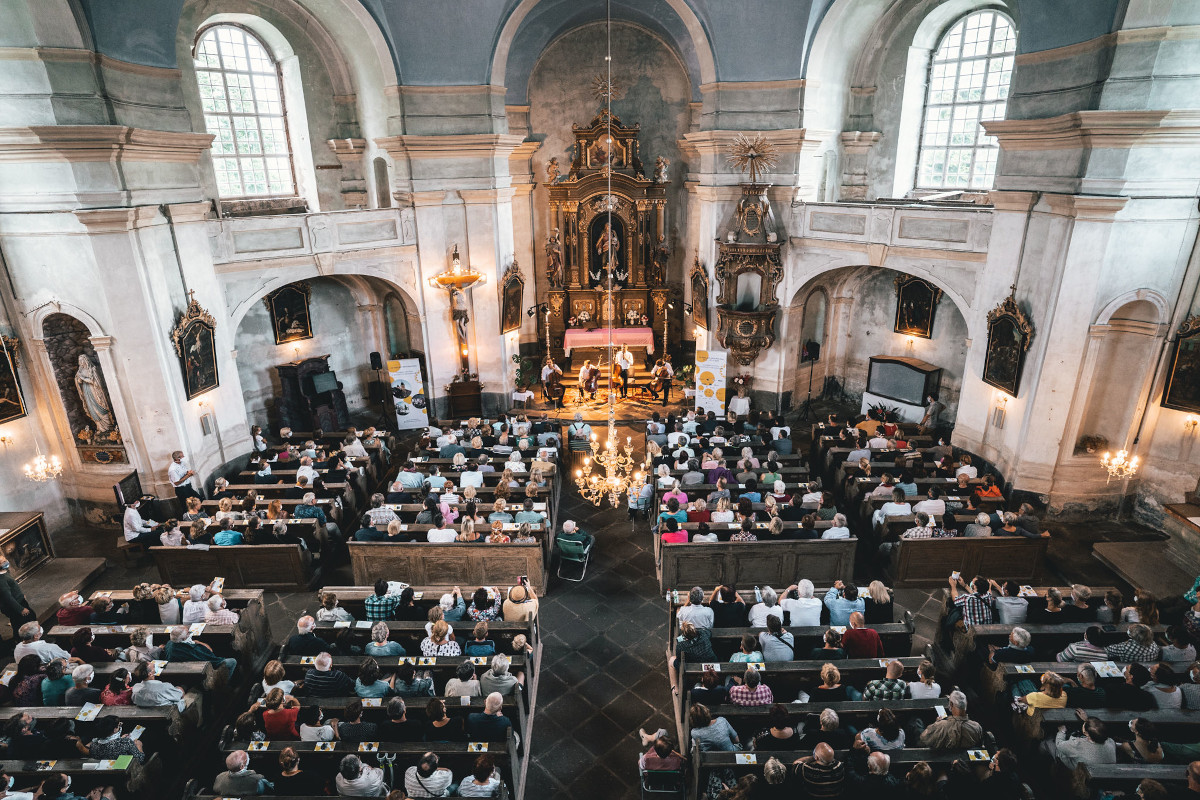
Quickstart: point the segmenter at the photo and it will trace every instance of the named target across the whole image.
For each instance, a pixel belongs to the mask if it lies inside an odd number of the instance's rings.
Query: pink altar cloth
[[[579,328],[572,328],[565,330],[563,344],[566,355],[569,356],[574,348],[608,347],[609,339],[609,328],[598,328],[590,330]],[[650,327],[624,327],[612,329],[612,341],[615,346],[626,345],[637,347],[645,347],[648,354],[654,354],[654,334]]]

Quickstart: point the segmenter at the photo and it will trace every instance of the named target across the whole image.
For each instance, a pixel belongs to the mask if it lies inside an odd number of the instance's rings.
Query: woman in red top
[[[689,523],[710,522],[711,518],[711,513],[708,508],[707,503],[703,498],[698,498],[690,504],[687,510],[687,520]]]
[[[108,684],[101,693],[101,704],[106,705],[132,705],[132,689],[130,685],[130,671],[122,667],[113,673]]]
[[[273,688],[262,701],[256,702],[250,712],[261,706],[264,730],[268,739],[298,739],[297,717],[300,709],[300,704],[293,696],[287,695],[279,688]]]

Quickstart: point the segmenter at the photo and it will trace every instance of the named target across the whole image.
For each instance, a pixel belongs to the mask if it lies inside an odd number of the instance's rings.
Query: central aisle
[[[596,508],[583,501],[571,486],[564,485],[558,524],[572,518],[597,540],[584,582],[573,583],[552,578],[550,591],[540,608],[544,654],[526,798],[570,797],[574,800],[634,798],[638,796],[637,758],[639,753],[638,727],[674,728],[665,664],[666,608],[658,593],[648,524],[641,520],[633,532],[626,509]]]

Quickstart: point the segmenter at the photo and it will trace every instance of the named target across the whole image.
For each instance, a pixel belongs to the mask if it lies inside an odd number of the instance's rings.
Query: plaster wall
[[[311,282],[310,318],[313,326],[314,338],[280,345],[275,344],[268,310],[263,302],[255,303],[245,314],[236,332],[237,367],[249,423],[274,428],[278,423],[275,405],[281,391],[275,366],[300,358],[329,354],[328,365],[337,374],[352,413],[367,404],[364,374],[369,364],[364,351],[355,300],[349,289],[332,280],[320,279]]]

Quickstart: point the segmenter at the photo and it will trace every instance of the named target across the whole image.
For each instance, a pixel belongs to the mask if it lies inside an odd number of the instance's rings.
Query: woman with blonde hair
[[[130,645],[125,651],[125,660],[131,663],[148,662],[155,660],[161,655],[163,647],[153,647],[153,641],[146,627],[137,627],[130,635]]]
[[[546,486],[546,478],[542,467],[534,467],[530,472],[529,480],[526,486],[527,495],[530,487],[543,488]]]
[[[1052,672],[1045,672],[1041,677],[1041,687],[1039,691],[1029,693],[1025,695],[1025,702],[1028,706],[1026,712],[1030,716],[1034,716],[1036,708],[1047,708],[1058,709],[1065,708],[1067,701],[1067,697],[1064,691],[1064,682],[1062,677]]]
[[[175,625],[180,624],[182,615],[182,603],[175,591],[169,584],[162,584],[153,586],[153,597],[158,606],[161,623],[165,625]]]
[[[810,701],[823,703],[861,700],[862,695],[854,688],[842,684],[840,670],[831,663],[825,663],[820,671],[821,685],[810,689]]]
[[[452,471],[457,472],[463,472],[466,468],[467,462],[466,455],[462,452],[458,452],[453,455],[451,467]]]
[[[741,449],[741,458],[737,463],[738,468],[746,470],[751,469],[758,469],[761,465],[759,460],[753,454],[753,449],[748,446]]]
[[[727,498],[722,497],[717,500],[716,509],[710,513],[710,520],[713,524],[722,523],[729,523],[734,521],[734,513],[729,507],[729,502]]]
[[[461,647],[457,642],[449,638],[449,626],[443,618],[433,622],[429,636],[422,640],[420,646],[422,657],[461,657]]]
[[[277,688],[281,690],[286,694],[291,694],[295,685],[293,681],[286,679],[285,668],[280,660],[270,660],[264,668],[261,684],[264,696]]]
[[[515,535],[511,539],[511,543],[536,543],[537,539],[533,534],[531,522],[521,522]]]
[[[473,485],[467,485],[462,488],[462,501],[465,503],[476,499],[477,493],[476,487]]]
[[[460,527],[460,531],[455,540],[462,543],[475,543],[481,540],[480,534],[477,530],[474,521],[469,519],[464,521]]]
[[[233,520],[241,519],[242,515],[238,512],[233,512],[233,502],[232,498],[226,497],[218,500],[218,510],[215,515],[214,520],[219,523],[225,518],[229,518]]]
[[[182,518],[186,521],[192,521],[202,518],[207,518],[208,515],[202,511],[202,503],[199,497],[193,496],[187,498],[186,503],[186,512]]]
[[[874,580],[869,584],[865,599],[864,619],[867,626],[892,623],[894,611],[892,591],[879,580]]]
[[[513,471],[510,467],[506,466],[503,470],[498,484],[504,485],[511,489],[520,489],[520,482],[517,480]],[[510,462],[505,462],[506,465]]]

